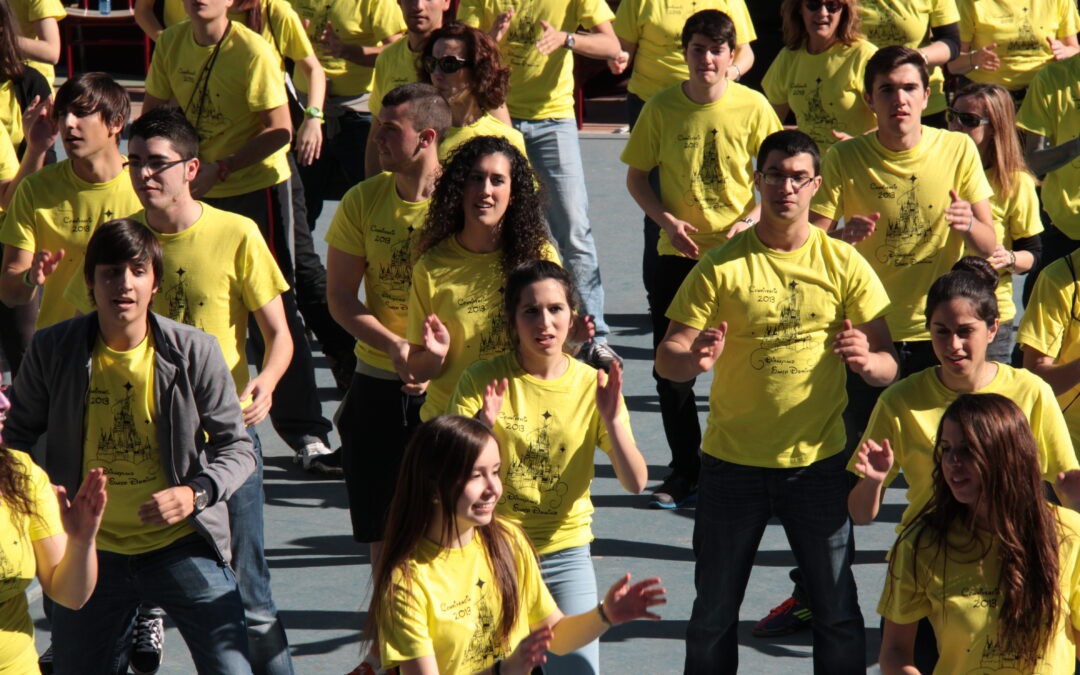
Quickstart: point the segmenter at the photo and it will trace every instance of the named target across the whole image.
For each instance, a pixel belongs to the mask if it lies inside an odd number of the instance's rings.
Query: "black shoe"
[[[697,483],[677,473],[673,473],[659,486],[654,491],[649,506],[652,508],[671,509],[684,507],[697,502]]]
[[[139,613],[136,618],[134,633],[134,643],[129,665],[131,672],[137,675],[153,675],[157,673],[163,659],[164,632],[163,617],[159,615]]]
[[[609,371],[611,363],[617,361],[621,367],[624,360],[605,342],[598,342],[594,340],[584,346],[580,357],[583,362],[599,370]]]

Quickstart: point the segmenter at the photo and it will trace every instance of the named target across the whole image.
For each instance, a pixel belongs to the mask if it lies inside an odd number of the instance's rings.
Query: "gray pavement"
[[[290,451],[266,422],[259,429],[266,455],[266,553],[272,573],[275,599],[288,632],[297,673],[342,674],[357,666],[370,571],[367,547],[352,542],[344,484],[305,473],[292,463]],[[659,622],[636,622],[611,629],[602,639],[601,657],[603,673],[680,673],[684,654],[683,640],[694,594],[691,542],[694,510],[660,511],[646,509],[647,498],[622,491],[604,454],[598,452],[593,497],[595,506],[593,551],[599,586],[603,589],[628,570],[636,577],[661,575],[670,598]],[[625,190],[625,166],[618,161],[626,136],[588,135],[582,141],[591,204],[590,209],[607,297],[607,319],[613,330],[611,343],[626,360],[625,392],[635,436],[648,462],[651,486],[664,478],[669,457],[660,422],[657,399],[651,375],[652,353],[644,295],[640,279],[641,213]],[[751,626],[790,593],[788,573],[794,561],[781,526],[773,522],[764,535],[740,614],[740,662],[744,673],[812,673],[809,631],[771,641],[751,637]],[[880,636],[875,609],[885,573],[884,559],[904,502],[901,488],[889,488],[880,522],[857,530],[855,571],[867,632],[867,663],[875,664]],[[180,635],[170,625],[166,640],[165,675],[195,672]],[[317,356],[319,393],[325,415],[332,416],[339,402],[326,361]],[[32,602],[39,650],[48,645],[49,633],[38,602]],[[325,208],[316,235],[319,247],[333,212],[337,204]],[[704,425],[709,378],[702,377],[697,386]]]

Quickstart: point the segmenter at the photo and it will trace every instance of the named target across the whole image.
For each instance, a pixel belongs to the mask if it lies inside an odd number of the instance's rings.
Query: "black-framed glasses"
[[[122,166],[137,174],[141,174],[144,170],[148,170],[151,175],[155,175],[167,170],[172,167],[185,162],[190,161],[190,157],[171,161],[159,160],[151,160],[144,163],[138,160],[130,160],[124,163]]]
[[[453,74],[466,67],[471,67],[474,62],[454,56],[446,56],[439,58],[430,55],[423,58],[423,67],[427,73],[433,74],[437,67],[443,74]]]
[[[946,111],[946,118],[947,122],[956,124],[968,129],[972,129],[982,125],[986,125],[990,123],[990,118],[981,116],[974,113],[958,111],[949,107]]]
[[[818,12],[823,6],[829,14],[837,14],[844,8],[845,4],[837,0],[805,0],[805,7],[812,13]]]
[[[768,173],[756,172],[762,178],[765,184],[774,187],[784,187],[790,181],[792,184],[795,192],[798,192],[814,181],[815,176],[806,177],[800,176],[794,176],[786,174],[769,172]]]

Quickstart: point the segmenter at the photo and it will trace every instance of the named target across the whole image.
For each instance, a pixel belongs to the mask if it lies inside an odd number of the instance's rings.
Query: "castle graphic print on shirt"
[[[531,423],[527,414],[508,415],[500,414],[498,423],[510,431],[522,434],[526,446],[524,452],[512,457],[505,472],[504,493],[499,504],[509,504],[513,512],[547,515],[557,514],[568,491],[568,485],[562,479],[562,471],[566,464],[567,447],[563,444],[556,448],[552,447],[552,438],[563,438],[557,417],[549,410],[544,410],[539,420]]]
[[[718,148],[718,129],[714,128],[709,131],[704,139],[697,135],[682,138],[684,148],[702,147],[701,160],[690,171],[690,188],[685,195],[687,204],[703,210],[713,209],[721,205],[726,179],[722,171]]]
[[[918,193],[919,187],[917,175],[913,175],[908,180],[911,187],[901,186],[897,189],[880,188],[879,195],[883,198],[899,199],[899,210],[896,216],[888,218],[885,223],[885,242],[874,252],[879,262],[897,267],[903,267],[932,262],[941,249],[940,235],[934,232],[932,225],[920,203]],[[932,211],[935,207],[929,204],[925,211]]]
[[[106,425],[90,425],[98,427],[89,438],[86,454],[86,470],[101,466],[105,468],[111,485],[136,485],[157,480],[161,469],[150,441],[153,429],[151,419],[140,409],[138,397],[144,393],[128,381],[118,388],[114,383],[91,383],[88,396],[88,410],[92,418],[112,422]]]
[[[803,286],[797,281],[793,279],[782,288],[760,287],[750,286],[749,292],[755,303],[765,307],[775,307],[775,314],[765,322],[763,331],[751,331],[752,336],[760,337],[759,347],[750,353],[751,366],[757,371],[767,367],[770,374],[797,374],[809,372],[813,364],[797,357],[799,353],[817,346],[811,334],[804,329],[804,322],[809,319],[817,319],[818,315],[814,311],[804,316],[805,299]]]

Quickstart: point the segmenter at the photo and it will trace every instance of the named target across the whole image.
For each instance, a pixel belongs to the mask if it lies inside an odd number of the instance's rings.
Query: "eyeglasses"
[[[437,67],[443,74],[453,74],[466,67],[471,67],[474,62],[454,56],[446,56],[439,58],[432,56],[426,56],[423,60],[423,65],[426,72],[433,75]]]
[[[946,119],[950,124],[954,123],[965,128],[970,129],[977,128],[978,126],[985,125],[990,123],[990,118],[980,116],[974,113],[956,111],[955,109],[949,108],[946,111]]]
[[[138,160],[130,160],[124,163],[123,167],[129,169],[132,173],[141,174],[144,170],[148,170],[151,175],[155,175],[167,170],[172,167],[191,160],[188,158],[170,161],[160,160],[151,160],[144,163]]]
[[[785,187],[789,180],[792,184],[795,192],[798,192],[814,181],[815,176],[811,176],[806,178],[779,173],[768,173],[756,172],[763,180],[766,185],[777,187]]]
[[[837,0],[806,0],[805,6],[808,11],[812,13],[818,12],[823,6],[829,14],[835,14],[840,12],[845,7],[844,3]]]

